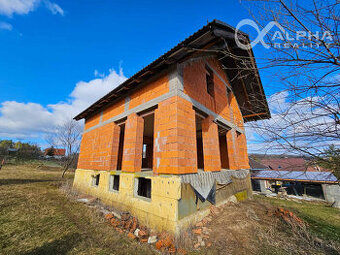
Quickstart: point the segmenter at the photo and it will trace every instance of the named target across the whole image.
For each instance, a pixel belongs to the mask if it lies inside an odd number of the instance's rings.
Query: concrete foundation
[[[137,217],[141,223],[149,227],[158,231],[166,230],[175,234],[179,234],[181,229],[185,229],[209,214],[209,207],[211,203],[207,201],[203,202],[197,199],[194,191],[190,184],[184,183],[179,175],[154,175],[152,171],[130,173],[118,171],[99,171],[93,170],[77,169],[75,174],[74,189],[80,192],[97,197],[104,203],[113,207],[121,211],[128,211],[133,215]],[[225,203],[234,195],[239,201],[247,198],[252,195],[249,173],[245,178],[239,179],[231,176],[231,182],[225,185],[217,185],[215,200],[217,205]],[[142,197],[137,194],[138,184],[138,178],[151,179],[151,198]],[[120,180],[119,191],[110,189],[111,180],[113,175],[120,175]],[[97,187],[93,181],[97,174],[101,175]],[[231,170],[224,170],[226,171],[235,172]]]

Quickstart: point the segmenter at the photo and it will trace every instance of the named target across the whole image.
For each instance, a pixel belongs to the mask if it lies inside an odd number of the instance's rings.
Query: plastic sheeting
[[[228,184],[232,182],[232,177],[240,179],[244,179],[249,174],[249,170],[223,170],[218,172],[204,172],[192,174],[181,175],[181,179],[182,183],[189,183],[197,194],[201,201],[205,201],[208,197],[214,187],[216,183],[224,185]]]

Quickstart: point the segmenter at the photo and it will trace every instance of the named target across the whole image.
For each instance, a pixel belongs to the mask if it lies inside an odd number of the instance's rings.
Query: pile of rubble
[[[101,204],[97,198],[86,195],[78,197],[77,201],[96,207],[105,215],[105,217],[115,229],[117,231],[121,233],[125,233],[129,238],[143,243],[147,243],[154,246],[159,251],[171,254],[180,254],[184,255],[188,253],[186,250],[176,246],[174,237],[168,233],[164,231],[160,233],[157,233],[150,230],[145,226],[139,223],[138,219],[127,212],[117,213],[119,212],[109,211],[103,206]],[[181,247],[192,247],[195,249],[199,249],[205,247],[209,247],[213,244],[209,240],[212,230],[208,226],[213,219],[222,212],[223,208],[231,203],[237,203],[236,197],[232,196],[229,202],[219,208],[210,205],[210,213],[199,222],[190,230],[183,232],[184,236],[181,236],[182,242],[184,241],[183,245],[180,243]]]
[[[211,222],[213,218],[220,214],[221,211],[222,210],[214,206],[210,206],[210,211],[209,215],[204,218],[199,222],[198,222],[192,230],[192,234],[195,236],[194,245],[194,249],[198,249],[202,247],[209,247],[212,245],[210,241],[209,243],[210,234],[212,230],[207,227],[206,225],[210,222]]]
[[[188,253],[185,250],[180,248],[176,248],[173,237],[168,233],[164,231],[158,234],[149,230],[146,226],[139,224],[138,219],[134,217],[127,212],[123,212],[120,216],[109,213],[105,215],[105,218],[110,221],[111,225],[120,233],[127,233],[127,236],[131,239],[138,241],[142,243],[147,243],[151,245],[155,245],[157,249],[163,252],[167,252],[171,254],[175,254],[175,253],[184,255]]]
[[[277,208],[277,209],[273,211],[269,211],[268,214],[270,216],[276,215],[275,216],[279,218],[280,218],[288,224],[291,225],[296,223],[297,224],[301,226],[305,225],[305,222],[297,216],[292,212],[286,209],[282,208]]]

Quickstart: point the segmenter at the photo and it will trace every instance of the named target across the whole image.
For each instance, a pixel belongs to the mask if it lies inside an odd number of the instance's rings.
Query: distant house
[[[302,158],[278,158],[264,159],[257,161],[251,158],[249,160],[251,171],[251,177],[253,190],[263,193],[277,193],[279,188],[284,187],[289,195],[304,196],[302,195],[323,199],[332,203],[336,201],[340,201],[340,190],[339,181],[330,171],[314,166],[308,166],[306,160]]]
[[[44,155],[47,156],[50,150],[53,150],[53,156],[55,156],[60,157],[65,156],[66,151],[65,149],[61,149],[55,148],[49,147],[51,148],[46,148],[44,151]]]
[[[282,158],[268,158],[260,159],[259,162],[266,167],[271,170],[288,171],[319,171],[317,172],[325,171],[329,171],[325,169],[322,169],[318,166],[312,163],[306,159],[302,157],[284,157]]]
[[[16,155],[18,151],[18,149],[16,148],[8,148],[7,151],[8,151],[8,155]]]
[[[251,157],[249,157],[249,164],[251,169],[255,169],[259,170],[262,169],[260,170],[268,169],[269,171],[269,167],[263,164],[257,160],[256,160]]]

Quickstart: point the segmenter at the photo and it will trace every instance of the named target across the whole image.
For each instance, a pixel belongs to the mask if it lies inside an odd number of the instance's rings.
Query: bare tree
[[[45,140],[52,146],[56,148],[60,148],[61,147],[65,149],[65,156],[61,160],[62,165],[63,169],[62,178],[68,169],[77,163],[79,152],[80,146],[80,142],[82,131],[80,124],[72,119],[66,121],[62,124],[57,126],[54,133],[50,134]]]
[[[259,68],[271,73],[273,78],[280,82],[282,87],[281,91],[270,98],[269,103],[272,113],[271,119],[248,124],[248,128],[255,130],[262,140],[263,150],[304,155],[313,158],[318,162],[322,161],[326,162],[330,159],[323,154],[330,144],[340,147],[340,10],[340,2],[335,0],[312,0],[308,1],[288,0],[252,0],[244,2],[260,31],[264,29],[266,35],[258,39],[259,47],[263,46],[263,58],[256,58]],[[246,71],[256,68],[254,64],[255,59],[249,55],[237,55],[231,46],[221,53],[225,56],[230,57],[238,60],[237,73],[236,78],[243,78],[250,74]],[[246,46],[244,52],[250,49],[249,43],[256,38],[257,34],[251,39],[239,32],[237,40]],[[256,100],[256,94],[254,99],[248,100]]]

